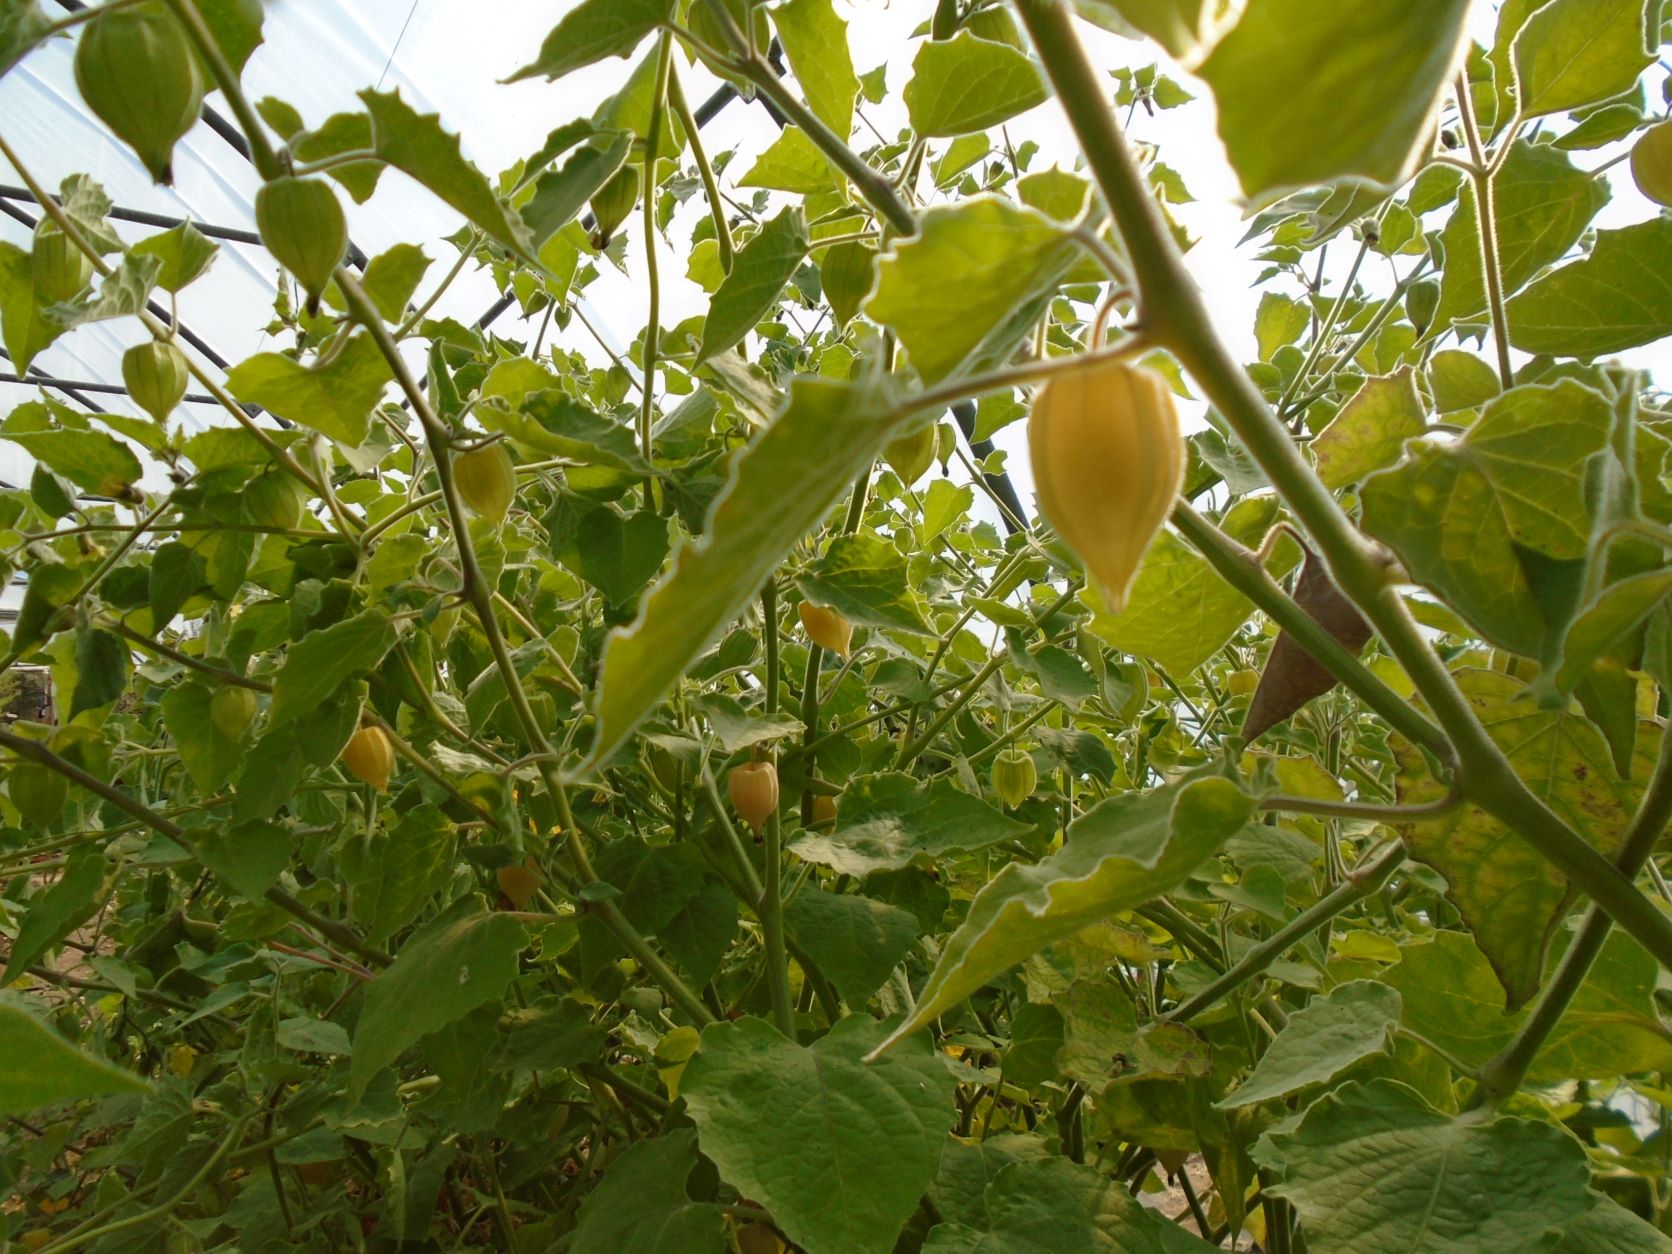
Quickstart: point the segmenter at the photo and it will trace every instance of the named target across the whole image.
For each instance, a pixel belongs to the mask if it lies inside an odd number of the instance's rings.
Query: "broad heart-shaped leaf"
[[[937,1224],[922,1247],[924,1254],[1186,1254],[1206,1254],[1214,1247],[1137,1201],[1119,1179],[1111,1179],[1093,1168],[1062,1157],[1040,1157],[1011,1162],[1001,1166],[985,1189],[982,1206],[962,1222],[954,1220]]]
[[[0,75],[4,75],[34,47],[53,33],[55,25],[41,10],[35,0],[15,0],[0,10]]]
[[[1211,87],[1219,105],[1219,130],[1246,197],[1260,199],[1273,192],[1354,177],[1392,186],[1407,178],[1430,135],[1444,89],[1456,67],[1464,36],[1468,0],[1434,0],[1417,6],[1405,0],[1372,0],[1320,6],[1312,0],[1251,0],[1235,26],[1217,44],[1198,71]]]
[[[805,258],[808,247],[807,229],[801,208],[792,206],[781,211],[738,251],[733,266],[712,298],[696,360],[698,364],[737,345],[776,304],[787,283]]]
[[[210,715],[214,692],[203,684],[183,683],[168,690],[161,698],[160,705],[164,725],[173,741],[182,763],[191,780],[205,796],[210,796],[229,779],[241,761],[244,745],[216,731]]]
[[[392,831],[366,839],[345,841],[339,856],[350,893],[353,916],[370,944],[381,945],[415,918],[429,898],[443,888],[453,868],[456,829],[434,804],[423,804],[402,815]]]
[[[839,535],[831,540],[822,554],[797,578],[797,586],[804,596],[817,604],[834,608],[854,623],[927,635],[936,634],[925,618],[923,602],[911,584],[906,558],[895,545],[872,532]]]
[[[637,474],[649,474],[649,468],[637,448],[631,428],[599,414],[556,389],[529,393],[514,412],[496,403],[478,404],[473,411],[486,428],[502,432],[533,451]],[[519,359],[512,359],[500,365],[515,364]]]
[[[1358,980],[1343,984],[1294,1013],[1243,1082],[1216,1106],[1227,1110],[1281,1097],[1307,1086],[1326,1082],[1354,1063],[1388,1048],[1391,1030],[1400,1022],[1401,998],[1397,991],[1374,980]]]
[[[217,825],[193,832],[193,846],[198,860],[248,901],[261,898],[288,864],[292,849],[290,836],[283,827],[272,823],[252,823],[235,826]]]
[[[738,186],[785,191],[800,194],[827,192],[843,187],[842,176],[802,130],[788,125],[742,177]]]
[[[539,176],[532,199],[523,207],[522,213],[535,246],[541,246],[562,227],[579,215],[588,202],[625,164],[632,147],[633,137],[630,132],[620,131],[607,134],[581,146],[559,168],[548,170]]]
[[[356,332],[324,366],[306,367],[281,353],[259,353],[234,366],[227,374],[227,387],[239,401],[256,404],[282,418],[299,423],[347,445],[356,446],[364,442],[370,430],[370,415],[392,376],[388,364],[368,334]]]
[[[142,1078],[80,1050],[16,1004],[0,1000],[0,1056],[10,1061],[0,1069],[0,1115],[23,1115],[53,1104],[112,1093],[144,1092],[148,1087]]]
[[[1608,183],[1573,165],[1565,154],[1550,145],[1517,140],[1493,182],[1498,257],[1505,295],[1519,291],[1543,268],[1559,260],[1576,241],[1609,198]],[[1441,236],[1445,260],[1439,304],[1423,338],[1432,339],[1448,332],[1455,320],[1479,317],[1487,307],[1476,200],[1472,182],[1466,184]]]
[[[673,15],[674,0],[581,0],[548,32],[534,61],[517,70],[504,82],[512,82],[539,75],[552,80],[609,56],[627,58],[644,38]]]
[[[966,28],[947,41],[924,41],[914,59],[912,77],[902,93],[913,129],[922,138],[944,138],[976,132],[998,124],[1046,100],[1049,94],[1037,65],[1029,56],[1004,43],[980,38]]]
[[[845,22],[837,14],[831,0],[788,0],[771,10],[772,21],[792,70],[813,113],[844,141],[851,130],[853,111],[860,85],[852,63]]]
[[[1672,274],[1664,261],[1672,252],[1672,216],[1662,213],[1644,222],[1616,230],[1599,231],[1591,255],[1552,271],[1510,300],[1507,310],[1512,345],[1527,352],[1590,358],[1654,342],[1672,332]]]
[[[868,316],[896,332],[924,383],[933,384],[962,368],[978,370],[986,358],[1006,355],[1033,324],[1078,255],[1078,247],[1060,226],[1035,211],[995,197],[977,196],[954,205],[932,208],[922,216],[918,235],[897,241],[879,260],[877,286],[865,305]]]
[[[1632,87],[1642,70],[1653,62],[1660,31],[1649,26],[1659,12],[1659,0],[1555,0],[1532,13],[1513,43],[1513,62],[1522,117],[1530,118],[1573,109],[1623,93]]]
[[[1538,852],[1508,828],[1475,806],[1463,806],[1434,819],[1397,825],[1413,856],[1435,868],[1448,879],[1448,892],[1504,985],[1507,1008],[1517,1008],[1537,991],[1549,941],[1572,896],[1567,880]],[[1640,788],[1618,778],[1607,741],[1577,709],[1545,708],[1533,702],[1517,679],[1495,671],[1464,670],[1456,678],[1463,695],[1528,787],[1572,828],[1603,853],[1613,854],[1630,820]],[[1400,766],[1397,788],[1402,804],[1435,801],[1445,793],[1416,749],[1400,738],[1393,743]]]
[[[859,1008],[885,981],[910,948],[920,931],[916,917],[908,911],[864,896],[832,893],[808,885],[786,904],[783,917],[790,936],[837,989],[844,1001]]]
[[[1589,675],[1592,664],[1641,623],[1672,593],[1672,570],[1659,569],[1628,577],[1607,586],[1576,617],[1565,635],[1560,667],[1540,676],[1564,695],[1571,693]]]
[[[824,865],[843,874],[863,877],[875,871],[899,869],[918,859],[933,860],[950,852],[978,849],[1025,833],[1030,825],[1012,820],[978,797],[961,790],[947,777],[921,782],[904,773],[890,772],[860,777],[849,784],[838,801],[835,828],[830,833],[805,832],[790,847],[802,860]]]
[[[1425,412],[1415,385],[1414,367],[1405,366],[1391,375],[1367,379],[1311,444],[1319,476],[1329,488],[1340,488],[1356,482],[1372,472],[1396,462],[1407,439],[1421,434],[1426,428]]]
[[[492,238],[529,262],[534,262],[528,230],[517,214],[500,201],[483,173],[461,155],[459,137],[443,131],[438,114],[419,114],[402,100],[398,92],[381,92],[369,88],[359,93],[373,122],[376,152],[384,161],[411,176]]]
[[[1135,907],[1175,887],[1245,824],[1254,811],[1255,800],[1226,777],[1200,775],[1143,792],[1106,798],[1069,825],[1064,846],[1037,864],[1008,863],[974,898],[964,921],[947,941],[911,1015],[879,1046],[879,1053],[954,1006],[993,978],[1051,943],[1109,915]]]
[[[1347,1083],[1310,1106],[1296,1126],[1267,1133],[1256,1146],[1256,1160],[1280,1175],[1269,1191],[1297,1206],[1310,1249],[1358,1254],[1504,1254],[1531,1249],[1610,1249],[1587,1240],[1587,1230],[1600,1224],[1613,1233],[1624,1211],[1589,1187],[1590,1172],[1583,1146],[1561,1127],[1512,1117],[1485,1121],[1450,1117],[1431,1108],[1415,1090],[1390,1079]],[[1651,1251],[1672,1249],[1672,1242],[1641,1221],[1623,1226],[1637,1242],[1612,1248]]]
[[[887,1028],[865,1016],[848,1016],[810,1047],[797,1046],[757,1017],[708,1026],[681,1079],[679,1091],[697,1128],[701,1151],[716,1164],[722,1178],[767,1208],[782,1231],[811,1254],[887,1254],[935,1174],[945,1134],[955,1118],[952,1075],[921,1042],[870,1066],[860,1060]]]
[[[1517,387],[1493,400],[1463,438],[1451,444],[1414,443],[1400,465],[1372,476],[1363,486],[1364,527],[1391,546],[1415,580],[1444,595],[1448,604],[1493,642],[1530,656],[1542,656],[1546,643],[1546,623],[1516,546],[1561,561],[1584,557],[1590,524],[1584,493],[1586,461],[1606,444],[1613,421],[1611,406],[1600,394],[1570,379],[1553,384]]]
[[[34,357],[68,329],[64,324],[45,317],[34,290],[31,252],[0,239],[0,337],[12,362],[12,369],[21,374],[26,372]]]
[[[1534,1084],[1600,1079],[1672,1069],[1672,1046],[1654,1004],[1660,966],[1638,943],[1617,930],[1611,932],[1584,981],[1528,1069],[1527,1079]],[[1525,1009],[1512,1015],[1504,1011],[1501,985],[1477,945],[1461,932],[1437,932],[1430,942],[1403,947],[1401,961],[1381,977],[1403,997],[1402,1023],[1470,1067],[1480,1067],[1507,1045],[1528,1014]],[[1563,947],[1554,945],[1547,965],[1553,971]]]
[[[219,253],[219,247],[195,228],[189,221],[144,239],[133,245],[132,252],[158,257],[162,262],[156,277],[157,286],[171,293],[176,293],[205,273]]]
[[[784,410],[733,460],[731,475],[710,509],[702,538],[687,541],[677,552],[671,568],[646,592],[634,623],[611,634],[605,646],[601,666],[595,736],[584,769],[594,769],[614,754],[653,706],[759,591],[786,552],[821,519],[832,503],[870,462],[901,420],[879,394],[846,383],[803,377],[794,380]]]
[[[487,1002],[499,999],[516,972],[518,956],[528,940],[521,925],[504,914],[480,912],[480,900],[468,894],[409,938],[393,963],[370,983],[355,1033],[349,1092],[357,1099],[375,1075],[393,1064],[411,1046]]]
[[[21,447],[39,461],[78,487],[93,493],[115,496],[142,477],[143,467],[130,447],[101,431],[56,429],[31,432],[4,431],[0,437]]]
[[[625,516],[611,504],[591,504],[578,497],[563,495],[545,519],[553,554],[569,570],[602,592],[610,605],[626,605],[658,571],[669,550],[667,521],[652,511],[639,511]]]
[[[714,1205],[690,1201],[685,1184],[697,1164],[696,1135],[687,1128],[650,1140],[636,1143],[609,1164],[599,1185],[587,1195],[579,1210],[572,1249],[579,1251],[608,1251],[612,1254],[722,1254],[728,1249],[721,1212]]]
[[[291,646],[284,663],[275,677],[268,724],[269,730],[308,714],[337,693],[350,678],[375,668],[397,639],[397,630],[383,610],[369,609],[353,617],[308,634]]]

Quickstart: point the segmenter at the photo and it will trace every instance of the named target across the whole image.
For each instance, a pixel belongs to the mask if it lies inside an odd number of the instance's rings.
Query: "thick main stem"
[[[1396,588],[1397,568],[1390,555],[1361,534],[1311,468],[1245,372],[1214,331],[1212,319],[1177,250],[1105,99],[1104,82],[1087,58],[1073,29],[1071,9],[1061,0],[1016,0],[1016,5],[1128,247],[1139,288],[1143,329],[1155,343],[1170,350],[1199,384],[1314,539],[1336,583],[1368,619],[1405,670],[1453,744],[1464,794],[1538,850],[1671,970],[1672,922],[1600,853],[1528,790],[1486,731],[1446,667],[1425,640]]]
[[[794,1039],[794,1011],[789,982],[783,911],[782,860],[782,804],[773,808],[764,827],[764,862],[762,892],[757,908],[763,931],[763,946],[766,974],[776,1026],[787,1038]],[[769,717],[777,712],[781,678],[780,671],[777,585],[775,576],[766,583],[761,594],[766,662],[766,683],[764,713]]]

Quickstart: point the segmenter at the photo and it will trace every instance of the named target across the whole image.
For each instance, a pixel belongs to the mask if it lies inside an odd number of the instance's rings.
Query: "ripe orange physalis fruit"
[[[453,465],[455,480],[464,503],[472,512],[497,524],[503,522],[515,497],[515,472],[513,463],[503,443],[496,443],[461,453],[455,457]]]
[[[394,769],[394,749],[385,732],[378,726],[366,726],[359,729],[351,736],[341,754],[341,762],[354,775],[380,792],[386,791]]]
[[[728,792],[734,808],[755,834],[759,835],[768,818],[776,811],[779,801],[779,783],[775,766],[770,760],[745,763],[733,769],[728,777]]]
[[[1173,508],[1189,458],[1170,389],[1159,373],[1114,360],[1091,364],[1052,379],[1035,398],[1028,426],[1029,450],[1041,512],[1083,563],[1098,585],[1111,614],[1121,612],[1145,551]]]
[[[527,910],[542,882],[531,854],[521,865],[514,865],[498,868],[495,873],[497,883],[500,890],[517,911]]]
[[[850,650],[853,624],[837,611],[802,600],[799,606],[799,615],[804,628],[812,642],[846,659]]]

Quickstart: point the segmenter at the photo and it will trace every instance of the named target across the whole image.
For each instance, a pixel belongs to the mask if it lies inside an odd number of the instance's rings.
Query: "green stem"
[[[719,258],[723,273],[729,274],[734,266],[735,246],[716,179],[700,138],[700,129],[686,99],[678,73],[669,63],[668,98],[685,131],[707,198],[718,244]]]
[[[658,133],[663,123],[671,73],[672,38],[665,32],[659,37],[657,68],[650,122],[645,138],[642,216],[648,297],[647,323],[643,335],[641,354],[642,379],[639,430],[641,452],[646,465],[653,465],[654,375],[659,347],[659,328],[661,297],[660,273],[656,242],[656,170]],[[646,509],[654,508],[655,480],[647,479],[644,485],[644,501]]]
[[[1502,386],[1507,389],[1513,385],[1513,369],[1509,354],[1508,324],[1498,244],[1495,205],[1495,169],[1487,163],[1471,100],[1466,73],[1460,70],[1456,84],[1457,103],[1463,130],[1473,164],[1470,174],[1476,193],[1477,222],[1483,272]]]
[[[1374,855],[1358,870],[1349,875],[1341,884],[1268,938],[1254,946],[1213,982],[1167,1013],[1163,1017],[1171,1021],[1186,1022],[1213,1006],[1234,990],[1263,971],[1309,933],[1380,889],[1405,860],[1404,846],[1396,841]]]
[[[1365,236],[1355,257],[1341,289],[1322,325],[1314,338],[1307,356],[1275,406],[1280,414],[1286,411],[1293,396],[1309,376],[1344,311],[1354,284],[1370,247],[1370,238]]]
[[[1585,913],[1575,935],[1552,978],[1545,985],[1534,1008],[1511,1041],[1480,1069],[1479,1087],[1470,1100],[1471,1107],[1483,1103],[1495,1107],[1517,1092],[1532,1062],[1585,980],[1609,933],[1612,920],[1593,904]],[[1663,730],[1658,758],[1646,791],[1614,861],[1622,873],[1633,878],[1641,871],[1672,820],[1672,731]]]
[[[1662,965],[1672,970],[1672,922],[1634,884],[1528,789],[1494,741],[1413,618],[1397,588],[1398,564],[1390,553],[1361,534],[1307,462],[1249,377],[1213,330],[1212,318],[1149,194],[1140,171],[1105,102],[1104,82],[1085,55],[1072,26],[1071,10],[1059,0],[1016,0],[1018,9],[1129,249],[1140,288],[1142,324],[1157,345],[1169,349],[1223,416],[1315,541],[1338,587],[1365,615],[1404,669],[1454,746],[1464,795],[1528,842],[1647,948]]]
[[[767,979],[776,1026],[788,1039],[795,1040],[793,1004],[788,977],[788,962],[784,935],[782,872],[782,809],[779,805],[768,817],[764,829],[764,871],[761,897],[757,907],[763,930],[763,948]],[[768,580],[761,593],[766,659],[764,712],[769,718],[777,712],[780,680],[777,587],[775,577]]]

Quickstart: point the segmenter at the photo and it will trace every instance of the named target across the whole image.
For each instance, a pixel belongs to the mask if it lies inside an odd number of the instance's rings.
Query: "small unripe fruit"
[[[234,686],[219,688],[212,696],[210,710],[211,723],[220,734],[229,740],[241,740],[257,713],[259,704],[256,694],[250,689]]]
[[[602,249],[607,246],[614,232],[626,219],[638,202],[640,179],[638,167],[624,164],[592,197],[590,206],[594,219],[592,241],[595,247]]]
[[[883,449],[883,459],[905,486],[910,487],[926,472],[934,459],[938,442],[938,427],[931,424],[916,432],[888,443]]]
[[[124,353],[122,364],[123,381],[131,399],[160,424],[166,424],[168,417],[180,403],[185,393],[189,376],[188,365],[183,355],[172,343],[152,341],[131,347]]]
[[[728,792],[733,806],[755,834],[759,835],[768,818],[777,810],[779,799],[779,783],[775,766],[769,760],[743,764],[734,768],[728,777]]]
[[[1085,565],[1112,613],[1121,612],[1146,549],[1174,507],[1188,459],[1170,389],[1160,374],[1117,361],[1094,364],[1052,379],[1035,398],[1028,425],[1029,449],[1041,512]]]
[[[804,628],[812,642],[846,659],[849,654],[853,629],[852,623],[835,610],[802,601],[799,606],[799,615]]]
[[[1007,808],[1015,808],[1032,795],[1037,784],[1037,770],[1031,756],[1013,749],[1000,753],[992,766],[992,781],[996,793]]]
[[[837,809],[836,798],[821,794],[813,796],[811,810],[811,816],[814,824],[833,823],[836,817]]]
[[[189,1078],[195,1066],[195,1061],[198,1054],[193,1046],[182,1043],[171,1047],[168,1054],[168,1065],[171,1072],[179,1078]]]
[[[359,729],[352,735],[341,753],[341,762],[352,774],[379,792],[385,792],[394,770],[394,751],[388,737],[380,727],[367,726]]]
[[[1251,695],[1258,686],[1260,676],[1258,671],[1250,669],[1240,669],[1229,674],[1227,685],[1231,695]]]
[[[43,306],[70,300],[86,288],[93,274],[93,261],[52,223],[43,220],[33,235],[31,254],[32,277],[37,302]]]
[[[205,84],[188,34],[161,5],[146,4],[122,9],[101,8],[80,37],[74,64],[77,86],[90,109],[124,142],[134,149],[157,183],[172,183],[171,157],[175,144],[194,126],[201,111]]]
[[[302,485],[286,472],[273,470],[262,473],[246,485],[242,495],[242,502],[245,514],[254,524],[273,530],[292,530],[298,527],[303,517],[305,504]]]
[[[1631,151],[1630,164],[1635,182],[1645,196],[1663,206],[1672,206],[1672,121],[1663,121],[1649,128],[1635,143]]]
[[[317,313],[319,299],[345,255],[349,237],[344,214],[335,192],[324,179],[282,176],[265,183],[257,193],[255,205],[256,224],[263,243],[279,263],[294,276],[307,295],[309,314]]]
[[[15,764],[8,775],[7,790],[13,804],[26,821],[40,825],[50,823],[58,818],[67,803],[68,793],[67,781],[64,776],[48,767],[32,761],[23,761]]]
[[[516,494],[514,463],[502,442],[460,453],[454,460],[453,468],[455,480],[464,503],[472,512],[497,524],[503,523]]]

